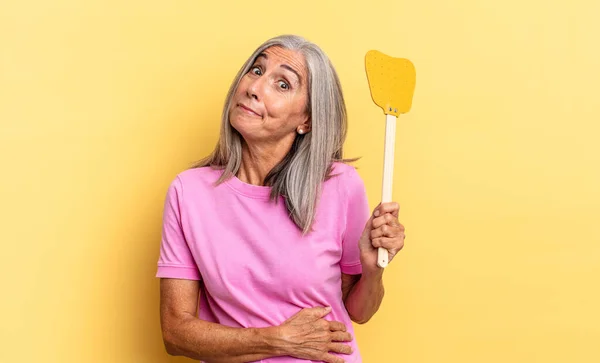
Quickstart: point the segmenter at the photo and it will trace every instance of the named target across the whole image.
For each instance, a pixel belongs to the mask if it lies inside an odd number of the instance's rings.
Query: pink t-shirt
[[[208,167],[189,169],[179,174],[169,187],[164,210],[162,239],[156,277],[201,280],[199,318],[231,327],[263,327],[278,326],[305,307],[332,306],[332,311],[324,319],[342,321],[354,337],[353,325],[342,300],[341,274],[360,274],[362,270],[359,257],[358,241],[370,214],[364,184],[354,167],[341,163],[335,163],[332,174],[338,174],[323,183],[312,232],[304,236],[288,215],[283,198],[276,203],[269,200],[270,187],[250,185],[234,177],[219,185],[213,185],[223,172]],[[362,362],[355,338],[350,344],[355,352],[350,355],[339,355],[349,362]],[[286,356],[261,360],[270,363],[310,362]]]

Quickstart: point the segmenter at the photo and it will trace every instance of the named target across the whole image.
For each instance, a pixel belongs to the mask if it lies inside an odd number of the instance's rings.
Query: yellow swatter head
[[[416,72],[413,64],[409,59],[391,57],[375,50],[370,50],[365,57],[365,64],[368,81],[372,98],[375,103],[383,109],[385,114],[389,114],[398,117],[400,113],[405,113],[409,111],[411,107],[416,81]]]

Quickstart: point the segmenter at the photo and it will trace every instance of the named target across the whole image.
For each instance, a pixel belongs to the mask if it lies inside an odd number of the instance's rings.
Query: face
[[[305,133],[310,131],[310,123],[307,111],[308,92],[306,64],[303,56],[297,52],[274,46],[267,49],[258,56],[248,73],[243,76],[233,97],[231,108],[229,114],[230,123],[243,137],[247,142],[254,141],[277,143],[282,141],[287,142],[291,145],[298,132]]]

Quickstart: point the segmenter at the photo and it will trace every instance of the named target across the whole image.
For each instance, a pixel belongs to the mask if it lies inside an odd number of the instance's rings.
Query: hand
[[[329,354],[332,352],[346,354],[351,354],[352,350],[350,346],[339,342],[347,342],[352,341],[352,336],[346,331],[346,327],[343,323],[335,321],[328,321],[322,318],[331,312],[331,308],[318,307],[303,309],[279,326],[279,336],[283,341],[285,354],[301,359],[321,361],[329,363],[345,363],[342,358]]]
[[[396,254],[403,248],[405,236],[405,228],[398,220],[399,205],[393,202],[391,203],[382,203],[375,208],[371,217],[367,222],[364,230],[359,242],[361,261],[363,268],[363,273],[376,272],[381,269],[377,266],[378,248],[381,247],[387,249],[389,254],[389,262],[391,262]]]

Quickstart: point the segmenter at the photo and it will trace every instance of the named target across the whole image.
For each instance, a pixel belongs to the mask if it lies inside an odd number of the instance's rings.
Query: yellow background
[[[387,294],[380,312],[366,325],[358,327],[357,337],[366,363],[510,362],[579,363],[600,362],[600,228],[600,147],[599,72],[600,1],[479,1],[243,1],[3,1],[0,6],[0,162],[1,284],[0,362],[134,362],[155,363],[188,361],[167,356],[162,346],[158,318],[158,281],[153,277],[158,254],[162,205],[167,186],[176,174],[211,150],[217,138],[219,117],[226,90],[239,67],[255,47],[267,38],[284,33],[299,33],[323,47],[339,70],[351,119],[346,156],[363,156],[358,164],[373,208],[380,197],[384,115],[370,100],[363,60],[370,48],[414,61],[418,73],[413,109],[399,119],[394,190],[407,232],[406,248],[386,272]]]

